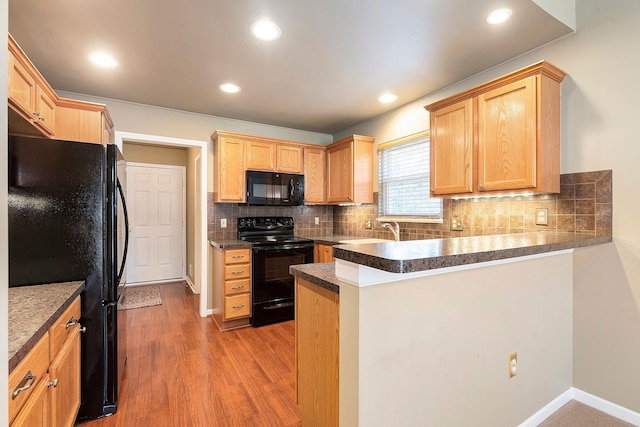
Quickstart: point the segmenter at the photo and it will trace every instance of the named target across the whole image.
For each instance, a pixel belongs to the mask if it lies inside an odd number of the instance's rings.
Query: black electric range
[[[252,243],[252,310],[251,325],[255,327],[293,319],[295,314],[294,289],[294,277],[289,274],[289,265],[312,263],[314,243],[311,239],[295,237],[294,232],[294,221],[292,217],[243,217],[238,219],[238,238]]]

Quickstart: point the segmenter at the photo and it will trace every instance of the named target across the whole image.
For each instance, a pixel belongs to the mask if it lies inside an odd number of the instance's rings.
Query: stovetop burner
[[[313,244],[313,240],[294,236],[294,222],[292,217],[243,217],[238,219],[238,238],[242,240],[250,242],[255,246],[261,246],[285,244]]]

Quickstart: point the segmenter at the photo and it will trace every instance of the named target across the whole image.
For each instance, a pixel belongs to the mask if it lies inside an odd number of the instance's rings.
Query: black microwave
[[[247,195],[247,205],[265,205],[296,206],[304,204],[304,176],[297,174],[288,174],[271,172],[253,171],[246,171]]]

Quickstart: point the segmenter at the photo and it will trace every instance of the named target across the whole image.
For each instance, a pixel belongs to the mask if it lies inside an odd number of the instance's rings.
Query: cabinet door
[[[333,262],[334,260],[332,253],[332,245],[319,243],[316,243],[314,247],[314,262],[317,263]]]
[[[296,387],[297,403],[300,410],[302,426],[315,427],[338,426],[339,418],[339,315],[339,295],[305,280],[296,278],[296,370],[297,378]]]
[[[245,149],[245,163],[247,169],[266,170],[268,171],[275,170],[276,158],[276,147],[274,143],[257,141],[247,141]]]
[[[305,185],[305,203],[326,203],[326,182],[325,178],[326,174],[325,170],[326,166],[326,150],[322,149],[304,148],[304,163]]]
[[[10,427],[47,427],[51,426],[50,402],[49,384],[49,377],[46,376],[40,380],[28,401],[12,423]]]
[[[74,331],[69,337],[52,363],[50,367],[50,381],[53,383],[50,388],[51,392],[51,413],[53,425],[57,427],[70,427],[74,425],[75,420],[80,404],[80,344],[79,325],[74,325]]]
[[[214,196],[215,202],[242,202],[246,199],[244,156],[244,140],[230,137],[219,137],[217,154],[220,158],[216,161],[217,167],[216,175],[217,185],[217,191]]]
[[[327,155],[328,186],[327,189],[327,199],[328,203],[349,202],[354,202],[353,191],[353,144],[345,144],[328,150]]]
[[[36,79],[22,63],[16,59],[12,52],[8,52],[8,100],[10,105],[20,112],[23,116],[29,120],[33,120],[33,113],[35,112],[36,86]]]
[[[473,192],[473,101],[469,99],[431,113],[430,118],[431,126],[430,149],[430,182],[432,194],[439,195],[446,194],[469,193]]]
[[[478,190],[483,191],[535,188],[536,184],[536,113],[536,76],[532,76],[488,92],[478,96]]]
[[[55,113],[55,108],[56,108],[54,100],[38,85],[36,89],[36,112],[34,121],[42,130],[50,135],[54,135]]]
[[[303,173],[303,149],[302,147],[283,144],[278,144],[277,149],[277,168],[279,172],[301,174]]]

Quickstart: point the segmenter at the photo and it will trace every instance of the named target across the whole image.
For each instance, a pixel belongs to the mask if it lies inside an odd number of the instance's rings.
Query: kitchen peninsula
[[[333,248],[335,263],[292,266],[291,271],[296,277],[298,336],[298,400],[304,426],[307,420],[320,419],[327,425],[357,426],[412,425],[518,425],[572,386],[573,276],[573,249],[612,242],[611,236],[584,235],[573,233],[538,232],[516,234],[354,245],[338,245]],[[509,356],[517,352],[516,376],[510,375]],[[313,339],[301,339],[304,330],[318,331]]]

